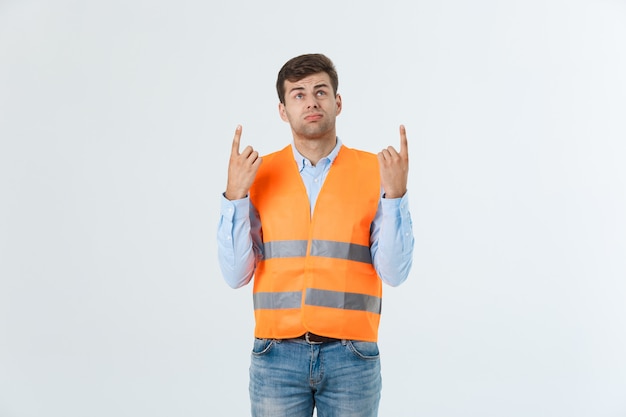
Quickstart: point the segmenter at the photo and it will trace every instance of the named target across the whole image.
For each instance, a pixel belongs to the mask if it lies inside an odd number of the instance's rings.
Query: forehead
[[[316,86],[324,84],[331,87],[331,83],[330,78],[328,74],[324,72],[313,74],[294,82],[288,81],[290,80],[285,80],[285,89],[287,92],[295,88],[315,88]]]

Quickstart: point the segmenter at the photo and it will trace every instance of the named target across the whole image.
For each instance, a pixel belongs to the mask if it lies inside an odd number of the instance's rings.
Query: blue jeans
[[[319,344],[310,344],[304,340],[294,339],[283,340],[255,339],[250,368],[250,383],[249,387],[252,413],[252,417],[311,417],[316,407],[318,417],[377,417],[382,385],[378,345],[371,342],[341,341]]]

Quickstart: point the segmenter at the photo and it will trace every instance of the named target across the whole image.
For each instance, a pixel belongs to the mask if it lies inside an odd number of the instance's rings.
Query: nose
[[[307,103],[307,109],[314,109],[318,108],[318,104],[316,99],[314,96],[310,98],[309,99]]]

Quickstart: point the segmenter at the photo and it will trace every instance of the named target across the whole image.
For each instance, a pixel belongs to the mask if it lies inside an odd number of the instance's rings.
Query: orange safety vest
[[[251,202],[259,212],[262,228],[263,256],[256,267],[253,294],[256,325],[255,337],[282,339],[298,337],[308,331],[328,337],[365,341],[377,341],[382,299],[382,284],[372,264],[370,249],[370,228],[378,207],[381,186],[377,159],[375,155],[342,146],[329,171],[318,197],[312,217],[309,202],[291,147],[287,148],[264,157],[250,192]]]

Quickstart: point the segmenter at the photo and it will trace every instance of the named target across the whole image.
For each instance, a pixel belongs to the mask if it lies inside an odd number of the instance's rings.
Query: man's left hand
[[[400,124],[400,150],[398,153],[392,145],[383,150],[377,155],[379,162],[381,179],[383,188],[385,194],[385,198],[401,198],[407,192],[408,170],[409,166],[408,155],[408,146],[405,126]]]

